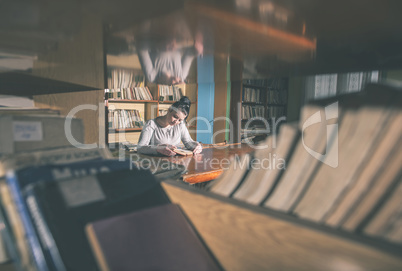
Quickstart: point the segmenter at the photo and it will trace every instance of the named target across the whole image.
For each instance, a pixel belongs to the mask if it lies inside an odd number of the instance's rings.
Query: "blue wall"
[[[215,93],[214,74],[214,60],[213,56],[204,56],[202,57],[198,57],[197,62],[197,69],[198,91],[198,105],[197,136],[197,140],[205,144],[212,144],[213,127],[214,111],[214,97]]]

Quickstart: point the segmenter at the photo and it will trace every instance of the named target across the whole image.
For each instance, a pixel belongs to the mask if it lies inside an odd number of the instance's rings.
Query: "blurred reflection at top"
[[[180,45],[175,37],[171,38],[164,38],[154,42],[143,40],[137,43],[137,50],[139,59],[144,73],[148,82],[166,85],[172,85],[185,83],[192,63],[195,58],[203,54],[203,40],[202,36],[199,32],[195,38],[193,44]]]
[[[284,29],[287,27],[288,20],[291,14],[290,11],[284,8],[276,6],[273,2],[269,1],[265,2],[261,2],[258,7],[260,20],[262,23],[269,24],[276,27]]]

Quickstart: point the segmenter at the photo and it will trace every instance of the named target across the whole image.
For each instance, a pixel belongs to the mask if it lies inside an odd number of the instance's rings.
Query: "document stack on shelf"
[[[130,88],[139,87],[143,87],[144,85],[145,80],[145,76],[141,74],[137,74],[130,69],[118,68],[112,68],[108,73],[108,85],[111,89]]]
[[[0,124],[2,128],[0,131],[0,155],[12,154],[49,148],[71,147],[73,142],[84,143],[84,127],[81,119],[71,118],[67,119],[63,116],[60,116],[58,111],[50,109],[30,108],[1,108],[0,113]],[[66,134],[65,129],[68,129]]]
[[[113,110],[109,110],[109,119],[108,123],[109,125],[109,129],[123,129],[138,128],[142,128],[144,124],[144,120],[139,110],[133,109],[129,110],[121,109],[115,109]]]
[[[151,93],[148,88],[149,87],[131,87],[133,88],[125,87],[127,88],[108,89],[104,90],[107,95],[108,99],[115,100],[153,100],[152,94]]]
[[[180,86],[174,85],[175,86],[162,85],[158,85],[159,91],[159,95],[160,101],[179,101],[180,99],[183,95],[182,88],[181,90]]]
[[[261,89],[257,89],[245,87],[243,91],[243,102],[249,102],[258,103],[262,103],[261,96]]]

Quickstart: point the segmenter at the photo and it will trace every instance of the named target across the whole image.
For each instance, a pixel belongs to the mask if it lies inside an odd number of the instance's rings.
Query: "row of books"
[[[256,106],[244,105],[242,107],[242,119],[244,120],[253,118],[258,117],[264,118],[265,116],[264,111],[265,113],[264,106],[254,105]]]
[[[277,77],[271,77],[273,78],[257,79],[247,79],[243,80],[243,84],[245,85],[258,86],[271,89],[274,90],[285,90],[287,89],[287,85],[288,83],[287,78]]]
[[[268,106],[267,111],[267,119],[276,118],[278,118],[285,115],[285,108],[280,106]]]
[[[287,100],[287,92],[283,90],[262,90],[267,93],[266,94],[266,103],[269,104],[275,104],[282,105],[286,104]],[[243,90],[243,97],[242,101],[245,102],[261,103],[265,102],[263,101],[261,89],[245,87]]]
[[[162,101],[179,101],[182,96],[183,96],[182,89],[178,86],[159,85],[158,84],[159,92],[159,99]]]
[[[140,74],[136,74],[130,70],[114,68],[109,72],[108,81],[108,87],[112,89],[128,88],[139,87],[143,87],[145,82],[145,76]]]
[[[287,103],[287,92],[282,90],[268,90],[267,93],[267,103],[270,104],[282,104],[282,105]]]
[[[18,271],[32,270],[43,271],[58,270],[165,270],[167,266],[177,270],[222,270],[221,266],[179,206],[172,203],[156,178],[149,170],[138,169],[132,162],[115,160],[108,149],[94,148],[96,149],[78,148],[62,140],[66,131],[53,123],[55,116],[23,115],[23,122],[16,113],[5,117],[11,117],[15,127],[14,147],[12,154],[0,150],[0,220],[1,228],[0,257],[4,251]],[[28,138],[24,141],[18,137],[21,129],[36,138]],[[61,141],[55,146],[47,136],[50,129],[54,130],[52,136]],[[36,130],[30,125],[26,130],[16,125],[31,123],[37,125]],[[84,126],[72,128],[72,135],[78,130],[83,134]],[[7,131],[3,128],[0,132],[1,138],[8,136]],[[57,116],[63,124],[69,119]],[[38,129],[43,131],[42,139],[38,138]],[[29,151],[20,149],[18,144],[22,144]]]
[[[115,109],[113,110],[109,110],[108,119],[108,125],[109,129],[117,129],[138,128],[142,128],[144,124],[144,120],[139,110],[131,109],[132,110],[119,109]]]
[[[402,120],[402,110],[401,106],[402,92],[385,86],[371,85],[361,93],[350,94],[309,104],[302,109],[302,116],[299,123],[291,123],[282,125],[278,134],[269,136],[255,152],[233,159],[229,168],[216,180],[210,183],[207,189],[212,192],[232,199],[293,216],[330,228],[397,245],[402,245],[402,219],[401,215],[402,193],[401,167],[402,161],[402,131],[400,127]]]
[[[150,91],[149,91],[148,87],[129,87],[125,88],[107,89],[105,89],[106,96],[110,99],[114,99],[133,100],[153,100],[153,97]]]
[[[244,87],[243,90],[243,97],[242,101],[245,102],[251,102],[258,103],[262,103],[261,94],[261,89],[250,88],[248,87]]]

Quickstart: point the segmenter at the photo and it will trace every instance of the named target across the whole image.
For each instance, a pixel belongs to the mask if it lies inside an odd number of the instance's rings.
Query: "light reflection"
[[[334,258],[336,259],[332,259],[330,263],[328,265],[328,270],[339,271],[337,270],[348,271],[361,271],[366,270],[354,262],[339,258]]]
[[[284,28],[287,26],[288,20],[290,16],[290,12],[287,10],[283,8],[276,6],[273,2],[269,1],[267,2],[261,2],[258,7],[259,11],[259,15],[262,23],[267,23],[272,24],[272,25],[277,27]]]
[[[138,56],[144,73],[148,82],[156,83],[166,85],[172,85],[184,83],[189,73],[192,62],[197,57],[203,54],[203,49],[202,36],[198,34],[192,46],[179,47],[175,38],[169,39],[165,39],[159,42],[152,44],[141,41],[141,44],[137,48]]]

